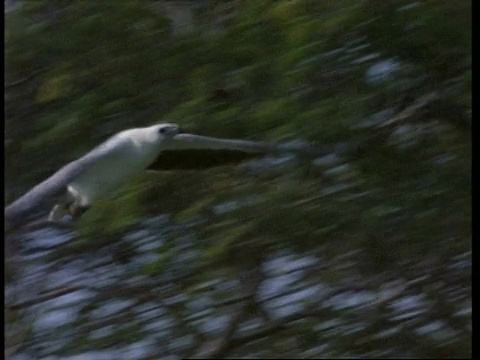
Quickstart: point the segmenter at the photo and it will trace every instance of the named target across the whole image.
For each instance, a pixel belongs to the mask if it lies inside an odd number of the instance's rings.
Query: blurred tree
[[[471,356],[471,1],[365,1],[255,0],[175,2],[171,1],[38,1],[24,1],[6,11],[5,160],[6,202],[10,202],[53,171],[119,130],[167,119],[194,131],[215,136],[281,141],[306,140],[338,150],[313,161],[288,162],[235,169],[214,169],[201,173],[146,174],[94,208],[75,227],[75,233],[28,233],[22,272],[6,280],[6,342],[12,350],[38,358],[79,354],[95,358],[262,357],[420,357],[459,358]],[[68,241],[51,245],[59,234]]]

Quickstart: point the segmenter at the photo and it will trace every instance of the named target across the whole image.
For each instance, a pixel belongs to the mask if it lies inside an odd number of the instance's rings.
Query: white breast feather
[[[91,164],[88,170],[78,177],[69,186],[69,190],[80,194],[80,205],[85,206],[108,193],[109,191],[119,187],[145,169],[158,155],[161,150],[161,141],[150,132],[145,129],[133,129],[122,132],[117,135],[118,143],[115,147],[115,151],[109,153]]]

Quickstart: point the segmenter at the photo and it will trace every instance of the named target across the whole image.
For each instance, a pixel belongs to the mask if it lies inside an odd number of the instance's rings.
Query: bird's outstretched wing
[[[48,178],[35,186],[25,194],[9,205],[4,210],[4,215],[7,228],[15,226],[25,221],[25,219],[37,211],[45,201],[52,197],[62,194],[66,189],[67,184],[81,172],[83,163],[80,159],[67,164],[58,171]]]
[[[80,158],[69,163],[56,172],[48,178],[35,186],[22,196],[9,205],[4,209],[5,229],[8,230],[27,221],[28,217],[38,211],[46,201],[53,197],[61,195],[66,191],[66,187],[72,180],[78,176],[90,165],[99,159],[107,153],[111,151],[112,147],[119,146],[122,140],[114,136]]]
[[[246,160],[261,156],[271,152],[276,149],[275,145],[258,142],[243,140],[220,139],[216,138],[190,134],[178,134],[165,143],[162,151],[156,159],[147,169],[150,170],[156,170],[201,169],[218,166],[236,164]]]

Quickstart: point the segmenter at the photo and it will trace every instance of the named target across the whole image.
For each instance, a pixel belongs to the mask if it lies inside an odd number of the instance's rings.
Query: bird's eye
[[[159,131],[160,134],[162,134],[166,133],[166,128],[160,128]]]

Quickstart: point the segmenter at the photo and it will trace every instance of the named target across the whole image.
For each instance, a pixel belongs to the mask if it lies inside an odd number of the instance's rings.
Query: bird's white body
[[[87,206],[103,196],[113,189],[118,188],[145,169],[158,155],[161,150],[161,144],[164,139],[159,138],[153,129],[149,128],[142,129],[132,129],[121,132],[115,136],[115,149],[93,162],[89,168],[68,185],[68,191],[78,199],[78,205],[83,206]]]
[[[120,132],[108,140],[97,149],[90,153],[92,158],[88,162],[88,166],[67,184],[67,192],[63,201],[54,206],[49,216],[49,220],[58,220],[67,214],[77,217],[95,201],[105,196],[112,190],[120,187],[144,170],[148,165],[152,163],[162,150],[162,146],[173,136],[178,133],[178,126],[174,124],[162,124],[148,127],[131,129]],[[161,129],[166,131],[160,133]]]

